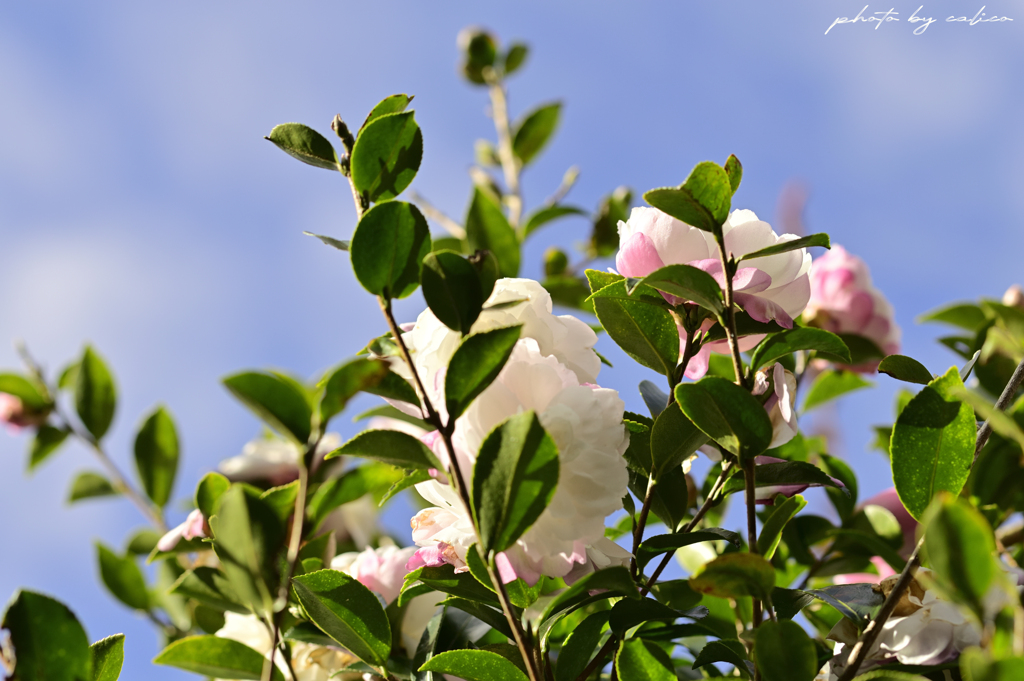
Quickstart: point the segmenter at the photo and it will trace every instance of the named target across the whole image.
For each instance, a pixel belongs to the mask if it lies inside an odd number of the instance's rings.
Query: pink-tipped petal
[[[641,278],[661,268],[664,264],[650,238],[645,234],[638,232],[629,237],[616,256],[616,267],[623,276],[633,278]]]

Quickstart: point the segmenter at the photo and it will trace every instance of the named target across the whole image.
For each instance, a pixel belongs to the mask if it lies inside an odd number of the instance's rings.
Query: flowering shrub
[[[469,210],[461,223],[401,197],[419,170],[424,140],[407,95],[387,97],[355,128],[335,116],[333,141],[300,123],[277,126],[267,139],[305,164],[341,174],[350,185],[359,220],[350,239],[314,235],[350,262],[359,284],[380,303],[383,331],[359,353],[310,382],[276,371],[248,370],[224,378],[224,386],[269,429],[196,483],[186,521],[170,528],[164,512],[174,497],[180,452],[174,419],[163,407],[146,416],[134,439],[135,475],[120,472],[105,449],[118,398],[110,367],[92,347],[56,375],[47,375],[25,350],[25,369],[0,375],[0,420],[32,435],[30,469],[52,458],[69,438],[87,443],[108,471],[76,478],[70,499],[119,495],[131,500],[154,527],[130,537],[126,554],[96,545],[102,583],[119,602],[155,621],[166,644],[155,662],[216,679],[316,681],[328,679],[566,681],[741,677],[774,681],[951,678],[992,681],[1024,678],[1024,616],[1015,569],[1022,555],[1024,408],[1016,398],[1024,373],[1024,316],[1019,288],[999,300],[954,304],[923,317],[958,329],[941,341],[963,360],[939,375],[899,351],[899,331],[885,297],[872,286],[865,262],[837,247],[813,262],[808,248],[830,248],[828,235],[781,235],[734,200],[744,175],[739,159],[699,163],[680,185],[649,190],[638,208],[624,187],[608,194],[591,217],[594,229],[577,262],[558,248],[545,253],[543,282],[519,278],[524,242],[554,220],[587,212],[565,203],[574,172],[545,204],[527,212],[518,179],[549,141],[559,120],[559,104],[541,106],[510,123],[505,78],[521,68],[528,50],[520,43],[504,49],[484,30],[460,34],[463,76],[489,93],[499,143],[480,142]],[[11,680],[118,679],[123,657],[123,635],[90,642],[74,615],[57,600],[27,590],[17,593],[0,622],[0,669]],[[891,461],[894,489],[859,503],[856,476],[822,439],[801,434],[799,415],[860,388],[876,370],[917,390],[901,394],[895,424],[878,428],[878,445]],[[647,413],[627,411],[624,397],[598,383],[602,367],[593,323],[651,375],[638,386]],[[377,509],[398,495],[415,493],[425,505],[411,520],[413,546],[399,547],[377,527]],[[365,431],[344,442],[328,428],[360,392],[380,397]],[[420,290],[428,307],[409,325],[396,320],[392,302]],[[833,505],[828,517],[806,513],[803,492],[820,487]],[[720,526],[730,502],[746,510],[740,533]],[[703,482],[693,478],[698,451],[714,461]],[[687,577],[662,578],[674,555]],[[155,583],[139,567],[143,558],[155,567]],[[448,233],[432,233],[424,212]],[[554,314],[555,304],[581,315]]]

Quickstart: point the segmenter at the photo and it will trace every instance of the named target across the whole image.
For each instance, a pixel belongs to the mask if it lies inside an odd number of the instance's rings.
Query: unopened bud
[[[556,246],[551,246],[546,251],[544,257],[544,267],[545,275],[549,277],[555,277],[564,274],[568,266],[568,258],[565,252]]]
[[[474,146],[476,161],[479,165],[486,167],[493,167],[501,165],[495,149],[489,140],[477,139]]]
[[[1024,289],[1022,289],[1020,285],[1014,284],[1007,289],[1003,296],[1002,301],[1004,305],[1021,309],[1024,309]]]
[[[354,138],[348,127],[339,114],[336,114],[331,124],[331,128],[342,141],[347,150],[351,151],[351,150],[354,145]]]
[[[486,70],[492,70],[497,56],[497,42],[493,35],[479,27],[472,26],[464,29],[458,34],[457,43],[462,55],[460,69],[465,77],[474,84],[486,84],[487,80],[485,76]]]

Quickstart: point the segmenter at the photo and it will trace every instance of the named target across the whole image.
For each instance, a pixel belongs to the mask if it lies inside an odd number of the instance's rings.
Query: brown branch
[[[1022,360],[1013,373],[1009,381],[1005,387],[995,405],[995,409],[1000,412],[1005,411],[1009,406],[1021,385],[1024,380],[1024,360]],[[987,442],[992,432],[990,421],[986,420],[978,431],[974,458],[975,463]]]
[[[492,72],[487,79],[492,107],[492,113],[498,140],[498,154],[501,164],[507,190],[506,202],[509,208],[508,220],[513,229],[517,229],[521,218],[523,204],[519,179],[520,167],[514,155],[512,143],[511,128],[508,115],[507,96],[503,84],[497,75]]]

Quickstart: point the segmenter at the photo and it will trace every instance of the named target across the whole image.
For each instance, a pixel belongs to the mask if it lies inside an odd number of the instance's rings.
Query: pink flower
[[[901,331],[895,321],[893,308],[881,292],[873,286],[867,265],[859,258],[850,254],[841,246],[835,245],[830,251],[813,262],[810,272],[811,297],[804,314],[807,323],[836,333],[858,334],[874,341],[886,355],[899,352]],[[853,367],[856,371],[874,371],[877,367],[877,362]]]
[[[615,265],[623,276],[639,278],[669,264],[688,264],[705,270],[724,285],[718,247],[712,234],[690,226],[654,208],[638,207],[633,209],[628,221],[619,223],[620,248]],[[794,318],[802,313],[810,295],[809,272],[811,259],[805,248],[746,262],[732,277],[736,303],[757,321],[766,322],[773,320],[783,327],[792,328]],[[761,221],[750,210],[735,210],[722,227],[727,254],[737,257],[796,238],[792,235],[777,235],[768,223]],[[728,352],[727,346],[723,342],[704,345],[686,370],[687,377],[698,378],[706,374],[709,352]],[[748,349],[760,339],[748,338],[741,348]],[[683,302],[672,296],[666,296],[671,304]],[[681,343],[686,343],[681,331]]]
[[[183,523],[169,531],[158,541],[157,546],[158,550],[164,552],[172,551],[182,539],[189,540],[200,538],[205,538],[209,536],[208,527],[206,520],[197,508],[191,512]]]
[[[857,584],[866,583],[879,583],[884,579],[893,575],[897,574],[885,560],[877,556],[869,559],[876,569],[878,573],[847,573],[833,576],[833,583],[837,585]]]
[[[5,393],[0,392],[0,422],[6,423],[12,430],[16,432],[23,428],[35,427],[44,424],[48,416],[49,410],[34,410],[26,407],[18,397]]]
[[[790,441],[798,433],[798,428],[795,404],[797,383],[794,375],[777,362],[771,367],[760,370],[755,376],[755,386],[753,392],[755,396],[763,395],[771,387],[773,392],[764,403],[764,408],[768,412],[773,428],[773,438],[769,446],[770,449],[782,446]],[[769,381],[769,371],[771,376]]]

